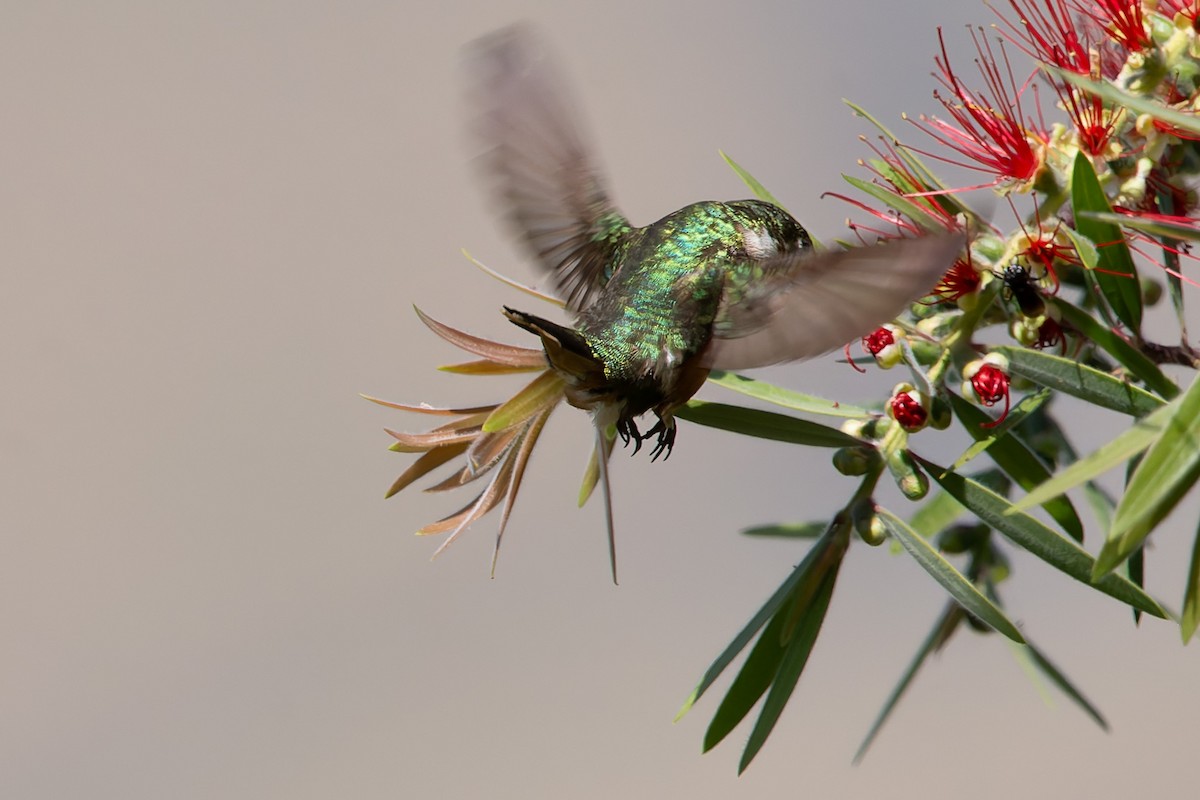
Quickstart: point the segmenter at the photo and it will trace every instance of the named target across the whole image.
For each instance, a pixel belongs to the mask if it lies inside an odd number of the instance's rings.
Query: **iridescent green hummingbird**
[[[757,200],[694,203],[644,227],[635,227],[611,202],[555,68],[528,28],[517,26],[487,36],[469,51],[476,131],[486,148],[482,162],[494,200],[574,318],[569,326],[506,307],[503,313],[516,325],[541,337],[541,350],[515,347],[474,337],[420,314],[423,321],[442,338],[485,359],[453,368],[468,373],[535,371],[540,375],[507,403],[452,410],[376,401],[392,408],[455,419],[421,435],[391,431],[397,450],[424,454],[392,484],[389,497],[440,465],[465,455],[465,465],[430,491],[450,490],[489,476],[479,496],[458,512],[420,529],[419,534],[448,534],[438,553],[474,521],[503,503],[492,567],[529,455],[550,412],[563,400],[592,414],[596,433],[595,457],[585,476],[581,504],[597,483],[602,487],[614,581],[616,570],[611,494],[606,464],[616,435],[638,450],[646,438],[656,438],[651,457],[670,454],[676,435],[674,412],[696,393],[712,369],[745,369],[821,355],[869,332],[896,316],[910,301],[928,292],[956,259],[965,238],[955,232],[842,251],[815,251],[808,233],[782,208]],[[653,412],[655,424],[643,435],[636,419]]]
[[[565,380],[568,403],[592,412],[599,436],[611,426],[637,451],[644,439],[657,436],[651,458],[670,453],[676,434],[673,412],[691,398],[712,370],[753,368],[825,354],[893,319],[910,301],[928,292],[950,267],[964,244],[962,235],[927,236],[837,252],[814,252],[809,235],[793,217],[777,206],[757,200],[694,203],[644,227],[636,227],[612,204],[556,70],[529,28],[516,25],[478,41],[471,56],[475,103],[482,109],[476,127],[486,149],[483,162],[493,195],[514,230],[576,318],[572,328],[506,307],[505,314],[515,324],[540,336],[549,363]],[[651,411],[657,422],[643,435],[634,421]]]

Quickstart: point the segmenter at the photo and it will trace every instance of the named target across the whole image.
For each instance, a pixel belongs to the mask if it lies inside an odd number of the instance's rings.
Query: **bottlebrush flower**
[[[989,42],[973,31],[972,35],[978,54],[977,62],[987,86],[986,92],[970,92],[951,68],[940,27],[937,31],[942,55],[934,60],[942,74],[936,76],[951,96],[935,91],[934,96],[944,107],[956,125],[936,117],[921,116],[922,129],[943,145],[969,160],[964,162],[924,151],[915,151],[943,161],[990,174],[994,179],[989,183],[963,188],[963,190],[999,186],[1007,190],[1028,191],[1037,179],[1045,161],[1045,151],[1048,138],[1044,125],[1026,116],[1021,106],[1020,93],[1001,42],[1002,70]]]
[[[1111,38],[1130,52],[1138,52],[1153,45],[1147,30],[1141,0],[1091,0],[1084,2],[1077,0],[1076,5],[1079,11],[1102,26]]]
[[[1009,4],[1017,16],[1018,23],[1014,24],[998,11],[997,12],[1008,31],[1003,34],[1026,54],[1035,59],[1081,75],[1088,75],[1090,70],[1089,45],[1081,39],[1066,0],[1047,0],[1040,2],[1033,0],[1009,0]]]
[[[998,354],[988,354],[982,359],[970,362],[963,370],[962,394],[971,400],[986,407],[990,407],[1003,400],[1005,404],[1003,414],[991,423],[986,423],[981,427],[990,428],[1000,424],[1007,415],[1010,408],[1010,379],[1007,373],[1008,361]]]

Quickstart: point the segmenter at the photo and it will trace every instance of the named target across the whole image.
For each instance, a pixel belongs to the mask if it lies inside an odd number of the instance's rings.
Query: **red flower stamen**
[[[931,294],[940,302],[955,302],[965,296],[971,295],[979,290],[982,280],[980,275],[968,260],[959,259],[941,279]]]
[[[1091,0],[1087,2],[1076,0],[1075,5],[1079,11],[1102,26],[1110,37],[1130,52],[1140,51],[1151,45],[1152,41],[1146,30],[1141,0]]]
[[[922,151],[916,151],[945,162],[988,173],[996,177],[991,183],[963,189],[981,188],[1008,182],[1027,184],[1033,181],[1042,165],[1042,146],[1048,139],[1044,124],[1035,125],[1022,111],[1019,90],[1001,41],[1000,50],[1003,62],[1002,70],[988,41],[971,31],[978,54],[976,61],[987,85],[987,93],[973,93],[966,88],[950,66],[940,27],[938,33],[942,55],[934,60],[942,73],[937,78],[954,97],[948,99],[936,90],[934,96],[945,108],[958,127],[936,117],[922,116],[923,129],[936,140],[970,160],[965,162]]]
[[[1038,337],[1033,347],[1040,350],[1060,344],[1060,353],[1065,355],[1066,345],[1066,339],[1064,330],[1058,322],[1052,318],[1047,316],[1038,330]]]
[[[1029,0],[1009,0],[1009,4],[1017,15],[1019,27],[997,12],[1009,32],[1001,31],[1005,37],[1026,54],[1035,59],[1081,75],[1088,75],[1091,68],[1088,43],[1080,39],[1065,0],[1046,0],[1042,4]]]

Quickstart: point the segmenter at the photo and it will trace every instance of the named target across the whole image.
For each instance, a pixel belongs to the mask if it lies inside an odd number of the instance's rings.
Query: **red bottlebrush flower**
[[[987,85],[987,93],[974,93],[967,89],[951,68],[940,27],[938,33],[942,56],[934,60],[942,73],[937,78],[952,95],[949,99],[936,90],[934,96],[945,108],[958,127],[939,118],[922,116],[923,129],[940,143],[967,158],[969,163],[922,151],[916,151],[934,158],[996,176],[990,183],[964,188],[973,189],[999,185],[1008,182],[1025,189],[1034,181],[1044,162],[1045,145],[1048,139],[1044,124],[1036,124],[1024,114],[1020,102],[1020,94],[1002,43],[1000,49],[1004,64],[1002,69],[988,41],[972,31],[972,35],[979,56],[976,60]]]
[[[949,271],[944,275],[935,288],[931,295],[943,302],[956,302],[962,298],[974,295],[979,289],[982,282],[981,276],[969,261],[961,259],[956,261]]]
[[[1120,153],[1106,153],[1113,138],[1122,115],[1116,112],[1106,113],[1102,99],[1095,95],[1083,93],[1073,87],[1063,86],[1055,86],[1056,90],[1077,132],[1081,149],[1090,156],[1103,156],[1111,160]]]
[[[1200,1],[1196,0],[1159,0],[1159,11],[1167,16],[1172,17],[1179,15],[1189,21],[1194,29],[1197,25],[1197,20],[1200,15]]]
[[[1065,353],[1066,345],[1065,333],[1059,322],[1051,317],[1047,316],[1038,329],[1038,337],[1033,347],[1040,350],[1059,345],[1060,351]]]
[[[904,430],[910,433],[921,430],[928,424],[929,414],[928,410],[911,385],[904,383],[897,385],[887,405],[887,412]]]
[[[1003,400],[1005,404],[1003,412],[1000,417],[989,423],[984,423],[982,427],[991,428],[1001,423],[1008,414],[1010,407],[1010,379],[1006,371],[1008,362],[1001,356],[990,354],[981,359],[971,362],[963,370],[964,383],[962,388],[964,395],[983,406],[990,407]]]
[[[1023,52],[1035,59],[1081,75],[1088,75],[1090,71],[1090,60],[1088,42],[1081,40],[1065,0],[1046,0],[1042,4],[1031,0],[1009,0],[1009,4],[1018,17],[1018,23],[1014,24],[997,12],[1002,21],[1010,31],[1003,34]]]
[[[1059,284],[1055,264],[1061,262],[1078,265],[1080,263],[1073,246],[1060,240],[1058,236],[1062,224],[1061,220],[1056,221],[1054,228],[1047,233],[1039,212],[1036,216],[1037,224],[1036,232],[1025,228],[1022,221],[1022,229],[1025,247],[1017,254],[1036,269],[1040,267],[1040,274],[1034,274],[1037,278],[1048,276],[1053,285],[1052,294],[1057,292]]]
[[[1135,52],[1150,46],[1152,42],[1146,28],[1141,0],[1091,0],[1087,2],[1076,0],[1076,8],[1082,13],[1102,26],[1110,37],[1128,51]]]

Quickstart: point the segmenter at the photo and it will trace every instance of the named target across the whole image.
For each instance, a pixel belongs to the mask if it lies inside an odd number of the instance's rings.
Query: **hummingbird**
[[[676,440],[675,412],[697,392],[712,370],[749,369],[825,354],[895,318],[911,300],[926,295],[959,255],[965,236],[953,231],[838,251],[816,249],[807,231],[784,209],[758,199],[696,202],[641,227],[633,225],[611,199],[558,68],[529,26],[517,25],[486,36],[468,49],[467,65],[474,112],[473,127],[483,151],[479,161],[492,200],[573,319],[564,324],[506,306],[502,312],[514,324],[540,338],[540,351],[487,342],[418,314],[436,334],[503,370],[540,370],[542,375],[506,404],[449,410],[374,401],[408,411],[462,417],[427,434],[391,433],[401,451],[426,453],[394,483],[389,496],[440,464],[465,452],[467,465],[431,491],[455,488],[489,474],[493,477],[475,501],[457,513],[421,529],[420,534],[451,532],[438,553],[472,522],[505,500],[492,565],[528,456],[548,414],[562,400],[591,414],[597,442],[581,503],[597,482],[602,487],[613,579],[616,583],[614,528],[607,462],[617,436],[636,453],[651,438],[650,458],[669,457]],[[643,433],[637,420],[652,413],[654,424]]]
[[[611,426],[636,453],[645,439],[656,438],[650,457],[669,456],[677,434],[673,413],[696,393],[711,371],[760,367],[822,355],[894,318],[913,299],[927,293],[953,263],[964,243],[962,234],[931,235],[842,251],[815,251],[810,235],[785,209],[761,200],[695,202],[643,227],[635,227],[612,202],[558,70],[531,30],[520,24],[494,33],[478,41],[471,56],[474,102],[479,111],[474,127],[485,149],[481,162],[492,195],[516,236],[575,317],[571,327],[507,307],[503,312],[512,323],[540,337],[548,362],[565,380],[567,402],[593,414],[598,432]],[[635,420],[652,411],[657,421],[646,433],[640,431]]]

